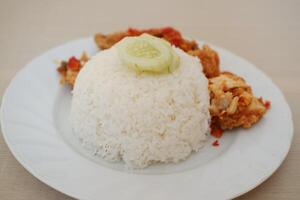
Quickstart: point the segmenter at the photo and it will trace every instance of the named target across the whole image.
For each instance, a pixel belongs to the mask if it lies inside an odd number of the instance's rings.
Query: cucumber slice
[[[170,44],[163,39],[157,38],[148,34],[144,34],[137,37],[127,37],[120,41],[116,46],[118,50],[119,55],[123,63],[130,68],[131,68],[138,72],[152,72],[157,73],[170,72],[176,69],[179,65],[179,57],[176,53],[172,48]]]

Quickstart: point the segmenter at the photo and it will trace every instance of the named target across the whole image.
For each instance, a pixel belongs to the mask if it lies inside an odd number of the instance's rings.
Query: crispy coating
[[[105,35],[100,33],[97,33],[94,38],[97,45],[100,49],[105,49],[109,48],[119,41],[125,37],[130,36],[138,36],[144,33],[147,33],[156,37],[162,38],[166,40],[172,44],[180,48],[186,52],[198,49],[197,43],[193,40],[190,41],[183,38],[182,39],[181,33],[177,30],[171,27],[166,27],[162,28],[140,29],[130,28],[126,31],[117,32]]]
[[[58,67],[57,70],[60,75],[60,82],[61,84],[65,84],[70,86],[73,88],[76,79],[79,72],[84,65],[89,59],[89,58],[85,52],[83,52],[81,56],[78,60],[74,57],[73,57],[79,64],[79,68],[72,68],[70,65],[70,59],[67,63],[67,61],[62,61]]]
[[[210,111],[212,119],[212,129],[224,129],[222,130],[231,129],[237,127],[249,128],[254,124],[260,120],[265,113],[268,108],[261,98],[258,98],[253,95],[251,88],[242,78],[232,73],[228,72],[222,72],[219,76],[209,79],[209,87],[211,100],[210,101]]]
[[[126,32],[116,32],[114,33],[105,35],[100,33],[95,34],[94,38],[95,42],[97,45],[99,49],[107,49],[111,47],[116,43],[124,38],[125,37],[130,35]]]
[[[201,63],[203,67],[203,71],[207,78],[215,77],[219,75],[220,74],[219,63],[220,65],[219,57],[217,53],[217,52],[212,49],[207,45],[203,45],[202,49],[198,49],[189,51],[188,53],[193,56],[197,56],[200,60]]]

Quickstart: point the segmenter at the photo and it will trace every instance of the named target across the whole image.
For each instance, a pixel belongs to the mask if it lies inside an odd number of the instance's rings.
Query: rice
[[[131,168],[143,168],[153,163],[176,163],[187,158],[194,151],[198,151],[203,145],[208,135],[210,118],[208,107],[209,103],[208,81],[202,72],[199,60],[174,47],[173,48],[180,57],[180,67],[170,74],[153,75],[145,74],[137,74],[123,65],[118,57],[116,47],[102,51],[93,57],[80,72],[74,85],[71,113],[71,122],[74,135],[78,137],[85,148],[109,161],[117,161],[122,160]]]

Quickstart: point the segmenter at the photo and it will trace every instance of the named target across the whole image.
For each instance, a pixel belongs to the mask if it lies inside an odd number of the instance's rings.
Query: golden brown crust
[[[99,49],[107,49],[111,47],[116,43],[125,37],[129,35],[128,34],[127,32],[116,32],[111,34],[105,35],[104,35],[100,33],[95,34],[94,38],[95,42],[97,45]]]
[[[201,63],[203,67],[203,71],[207,78],[215,77],[219,75],[220,74],[219,63],[220,65],[219,57],[217,53],[217,52],[212,49],[207,45],[203,45],[202,49],[198,49],[190,51],[188,53],[193,56],[197,56],[200,60]]]
[[[267,109],[267,107],[261,98],[256,98],[253,94],[250,86],[246,84],[244,79],[232,73],[228,72],[222,72],[219,76],[209,79],[209,87],[211,99],[210,106],[210,111],[212,118],[212,126],[214,130],[220,128],[224,130],[233,128],[238,127],[248,128],[260,120],[265,113]]]
[[[73,88],[74,85],[78,74],[81,69],[84,65],[89,59],[89,58],[85,52],[84,51],[79,59],[74,58],[76,57],[71,57],[68,62],[66,61],[62,61],[58,67],[57,70],[60,75],[60,82],[61,84],[65,84],[70,86]],[[73,68],[70,62],[71,59],[75,60],[75,62],[78,62],[78,68]]]

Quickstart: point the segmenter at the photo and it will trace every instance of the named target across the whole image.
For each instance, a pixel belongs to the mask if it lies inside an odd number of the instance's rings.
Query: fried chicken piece
[[[96,34],[94,38],[97,45],[100,49],[105,49],[109,48],[127,36],[138,36],[144,33],[147,33],[153,36],[165,39],[166,40],[172,44],[180,48],[186,52],[190,51],[195,50],[198,48],[197,43],[193,40],[191,41],[183,39],[180,32],[177,30],[171,27],[166,27],[162,28],[142,29],[129,28],[127,31],[117,32],[110,34],[104,35],[100,33]]]
[[[130,35],[126,32],[116,32],[111,34],[105,35],[99,33],[94,36],[95,43],[96,43],[99,49],[107,49],[111,47],[118,42],[124,38],[125,37]]]
[[[222,72],[219,76],[209,79],[210,101],[210,111],[212,119],[212,123],[211,125],[212,129],[224,129],[222,130],[231,129],[237,127],[250,128],[254,124],[260,120],[267,110],[269,102],[265,102],[260,98],[254,97],[251,88],[245,81],[245,80],[232,73],[228,72]]]
[[[78,74],[81,69],[84,65],[89,59],[89,58],[85,52],[83,52],[80,58],[80,59],[75,58],[74,56],[69,59],[67,63],[67,61],[61,61],[60,65],[57,69],[60,75],[60,83],[69,85],[72,87],[73,87]]]
[[[173,45],[179,48],[193,56],[195,56],[199,58],[203,67],[203,71],[208,78],[218,76],[220,72],[219,67],[219,57],[217,53],[207,45],[203,45],[202,49],[199,48],[197,44],[194,40],[188,40],[184,39],[179,31],[171,27],[166,27],[162,28],[142,29],[141,30],[133,28],[129,28],[127,31],[119,32],[114,33],[106,35],[100,34],[96,34],[94,39],[97,45],[100,49],[105,49],[109,48],[122,39],[127,36],[138,36],[144,33],[147,33],[154,36],[165,39]]]
[[[218,76],[220,74],[219,63],[220,65],[219,57],[217,53],[217,52],[212,49],[207,45],[203,45],[202,49],[198,49],[190,51],[188,53],[193,56],[197,56],[200,60],[201,63],[203,67],[203,71],[207,78],[210,78]]]

